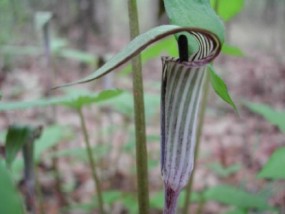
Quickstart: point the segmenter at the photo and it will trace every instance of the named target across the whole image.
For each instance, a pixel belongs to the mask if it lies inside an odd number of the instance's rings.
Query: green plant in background
[[[4,163],[0,158],[0,175],[1,173],[0,180],[0,188],[1,186],[0,197],[1,195],[0,208],[1,212],[5,213],[22,214],[24,213],[24,208],[22,200],[18,192],[17,191],[11,175],[7,168],[6,168]]]
[[[258,172],[257,178],[262,179],[271,179],[275,182],[280,181],[284,181],[285,179],[285,173],[284,169],[285,159],[285,147],[283,146],[281,147],[276,149],[273,153],[269,158],[267,162],[262,168],[259,173]],[[278,128],[284,135],[285,133],[285,111],[283,110],[277,110],[269,106],[263,104],[257,103],[248,102],[244,102],[244,105],[251,111],[261,116],[267,121]],[[278,212],[276,208],[276,213],[283,213],[284,211],[284,206],[281,205],[279,212]],[[280,191],[284,190],[283,186],[279,191]]]
[[[274,152],[258,175],[258,178],[264,178],[269,179],[280,180],[285,179],[285,172],[284,168],[285,160],[285,149],[284,147],[280,147]],[[270,123],[276,126],[281,132],[285,134],[285,111],[276,110],[269,106],[262,104],[247,102],[243,104],[253,112],[260,115]]]
[[[41,210],[43,206],[41,198],[41,193],[39,187],[37,175],[37,168],[34,169],[34,165],[38,164],[42,159],[42,154],[48,151],[51,147],[60,142],[61,139],[66,138],[69,134],[67,133],[68,129],[64,128],[58,126],[46,127],[42,134],[40,138],[36,140],[37,137],[39,136],[41,128],[37,127],[15,125],[10,127],[7,133],[1,133],[0,136],[1,141],[4,142],[5,140],[5,152],[6,166],[9,165],[10,171],[9,176],[13,177],[13,182],[21,180],[23,177],[23,171],[24,173],[24,183],[27,189],[24,195],[27,203],[26,204],[28,208],[33,210],[38,203]],[[15,203],[15,207],[11,206],[10,209],[17,208],[17,202],[12,201],[16,199],[14,198],[5,197],[5,201],[7,198],[7,206]],[[7,186],[0,182],[1,193],[5,194],[10,188],[8,184]],[[6,208],[1,205],[1,211],[5,212]],[[12,212],[7,211],[7,213],[24,213],[23,209],[21,212]],[[22,150],[23,156],[16,155]],[[1,172],[1,178],[5,178],[4,173]],[[0,204],[6,203],[3,199]],[[32,141],[37,140],[36,145]],[[2,159],[0,162],[2,163]]]
[[[100,213],[105,213],[104,210],[103,197],[101,188],[100,181],[97,170],[96,169],[96,162],[93,154],[88,132],[86,125],[85,118],[82,110],[83,106],[86,106],[91,104],[98,100],[98,96],[95,97],[95,98],[89,95],[85,96],[81,95],[74,99],[63,101],[61,104],[69,107],[75,110],[77,113],[79,117],[83,136],[84,136],[84,142],[86,147],[86,151],[92,173],[92,175],[95,187],[96,187],[98,203]],[[116,91],[109,91],[101,92],[101,97],[104,97],[104,99],[109,99],[118,95],[122,92],[118,90]]]
[[[73,109],[77,112],[79,116],[83,134],[86,145],[86,150],[94,181],[97,191],[98,205],[102,214],[104,212],[102,194],[98,176],[96,170],[95,161],[92,150],[89,140],[88,132],[86,126],[85,121],[82,110],[82,106],[90,105],[94,103],[102,102],[113,98],[121,94],[123,92],[119,90],[107,90],[97,94],[84,92],[82,95],[82,93],[69,95],[56,98],[46,98],[38,100],[25,102],[1,103],[0,110],[1,111],[15,110],[19,109],[39,107],[57,106],[59,105],[68,107]],[[27,144],[30,139],[31,135],[31,129],[28,127],[19,128],[15,127],[8,132],[7,137],[7,142],[6,146],[7,152],[7,162],[10,166],[15,158],[18,151],[22,148],[24,144]],[[24,155],[25,163],[29,163],[30,166],[34,161],[28,158],[30,161],[27,162],[27,157],[32,157],[30,156]],[[31,167],[27,167],[29,169],[24,171],[30,172]],[[27,177],[29,175],[33,175],[31,173],[26,173]],[[28,153],[33,150],[32,148]],[[36,151],[37,155],[39,153]]]
[[[9,168],[10,168],[16,157],[17,153],[21,150],[23,154],[24,166],[24,183],[26,190],[25,194],[26,204],[27,210],[34,213],[36,212],[35,182],[34,161],[34,146],[35,140],[39,138],[41,134],[42,129],[41,127],[37,127],[23,126],[15,125],[9,127],[8,132],[6,138],[5,148],[5,152],[6,162]]]
[[[99,57],[97,55],[82,51],[70,48],[68,43],[66,39],[55,37],[50,26],[52,21],[53,14],[48,11],[36,11],[34,19],[34,27],[39,38],[41,45],[38,46],[34,45],[27,46],[11,45],[3,42],[3,45],[0,41],[0,54],[3,55],[5,65],[10,63],[16,57],[36,57],[44,55],[48,70],[50,75],[46,75],[47,77],[47,81],[51,84],[55,71],[55,67],[56,63],[55,59],[66,59],[75,61],[80,63],[84,63],[88,65],[93,69],[97,67]]]

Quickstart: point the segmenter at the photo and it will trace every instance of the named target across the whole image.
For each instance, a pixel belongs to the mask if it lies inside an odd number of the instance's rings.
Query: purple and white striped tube
[[[161,96],[161,172],[164,183],[165,191],[165,201],[164,214],[175,214],[176,206],[180,191],[187,184],[194,166],[194,155],[196,140],[196,131],[198,124],[198,118],[200,106],[200,102],[202,94],[206,71],[206,65],[209,61],[209,55],[217,56],[216,52],[221,50],[215,46],[221,44],[210,37],[204,35],[199,33],[194,34],[199,44],[199,49],[197,53],[193,54],[187,62],[181,62],[177,59],[169,57],[163,57],[162,62],[163,66]],[[206,63],[201,63],[204,59]],[[195,64],[198,60],[199,64]]]

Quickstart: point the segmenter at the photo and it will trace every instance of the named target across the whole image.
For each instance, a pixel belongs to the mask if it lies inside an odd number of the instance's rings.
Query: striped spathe
[[[200,107],[200,102],[203,92],[203,86],[206,74],[206,65],[215,58],[220,50],[219,44],[214,37],[210,37],[197,32],[191,32],[196,39],[199,45],[198,51],[192,55],[188,61],[182,62],[178,59],[170,57],[163,57],[162,60],[163,67],[162,76],[161,99],[161,172],[165,188],[165,203],[164,214],[174,214],[176,209],[176,202],[182,188],[187,184],[194,166],[194,155],[196,140],[196,131],[198,124],[198,118]]]

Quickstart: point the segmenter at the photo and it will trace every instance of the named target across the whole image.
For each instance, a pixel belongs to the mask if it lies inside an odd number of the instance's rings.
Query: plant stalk
[[[35,167],[34,156],[35,143],[36,139],[40,138],[42,132],[42,128],[41,126],[33,128],[29,127],[32,130],[30,134],[29,140],[23,145],[22,150],[24,165],[24,182],[26,194],[25,201],[26,201],[27,209],[31,214],[33,214],[37,213],[36,202],[37,197],[36,197],[35,193],[36,185]],[[42,205],[42,203],[40,199],[38,204]]]
[[[210,76],[208,70],[206,69],[205,81],[203,87],[203,91],[200,111],[199,116],[199,120],[198,124],[197,133],[196,145],[194,155],[194,167],[189,181],[187,186],[186,187],[186,193],[183,210],[182,211],[183,214],[188,214],[190,201],[191,201],[191,195],[193,187],[193,183],[195,172],[195,165],[199,155],[199,150],[200,146],[201,136],[203,128],[203,125],[205,114],[207,103],[209,91],[210,80]]]
[[[84,141],[86,148],[88,158],[92,173],[93,180],[97,191],[98,204],[99,208],[100,214],[104,214],[103,201],[102,192],[99,179],[96,170],[96,162],[93,156],[92,149],[91,145],[90,144],[89,137],[84,116],[81,108],[78,109],[78,114],[80,118],[80,120],[82,131],[84,137]]]
[[[22,149],[23,153],[24,165],[24,182],[26,189],[26,201],[27,209],[30,213],[35,214],[36,212],[35,193],[35,175],[34,170],[35,172],[34,161],[34,139],[32,139],[24,145]]]
[[[138,193],[139,213],[141,214],[145,214],[149,213],[149,200],[148,179],[147,150],[146,139],[145,116],[144,104],[142,72],[141,57],[137,56],[132,59],[133,81],[133,92],[134,102],[135,124],[136,146],[136,156],[137,178]],[[139,33],[139,25],[137,7],[137,0],[128,0],[128,9],[129,17],[130,35],[131,39],[135,38]]]

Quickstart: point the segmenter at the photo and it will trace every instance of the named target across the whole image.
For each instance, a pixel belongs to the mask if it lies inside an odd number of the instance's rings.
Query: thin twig
[[[97,193],[98,203],[100,214],[104,214],[103,201],[102,193],[100,183],[96,170],[96,162],[93,156],[92,149],[91,145],[90,144],[88,132],[86,126],[85,119],[81,108],[79,109],[78,110],[78,114],[80,118],[80,120],[82,131],[84,137],[84,141],[86,148],[88,158],[92,173],[93,180],[96,187]]]

